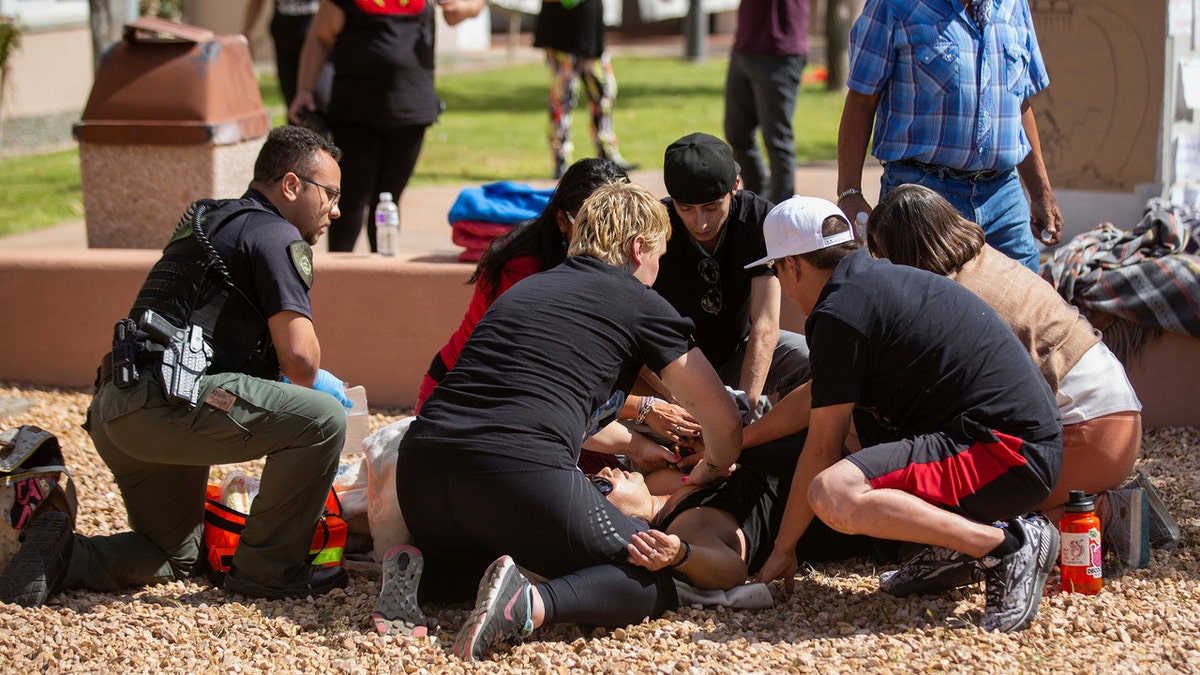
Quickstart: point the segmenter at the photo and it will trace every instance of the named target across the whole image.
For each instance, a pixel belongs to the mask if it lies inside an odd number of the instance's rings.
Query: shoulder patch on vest
[[[308,243],[302,240],[297,240],[289,243],[289,252],[292,263],[307,287],[311,289],[313,283],[312,250]]]

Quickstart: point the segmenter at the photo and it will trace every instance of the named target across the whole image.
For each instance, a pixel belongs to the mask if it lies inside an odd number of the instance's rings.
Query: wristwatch
[[[857,188],[848,188],[838,194],[837,200],[839,203],[847,197],[853,195],[863,195],[861,189]]]

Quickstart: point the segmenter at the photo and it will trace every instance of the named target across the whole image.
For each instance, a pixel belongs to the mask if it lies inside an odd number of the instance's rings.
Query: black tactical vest
[[[270,212],[251,199],[231,200],[202,199],[190,205],[181,219],[173,236],[149,274],[133,304],[129,317],[136,322],[145,310],[150,309],[167,318],[178,327],[197,325],[203,328],[205,339],[213,349],[213,358],[206,372],[210,374],[237,372],[267,379],[278,379],[279,367],[266,318],[234,282],[226,265],[211,244],[211,238],[232,216],[254,210]]]

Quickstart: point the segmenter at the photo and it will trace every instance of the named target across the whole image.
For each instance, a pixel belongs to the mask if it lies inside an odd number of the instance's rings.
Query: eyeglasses
[[[779,259],[771,259],[766,262],[766,266],[772,275],[778,277],[778,271],[775,266]]]
[[[609,479],[593,474],[585,474],[585,476],[596,488],[602,496],[606,496],[613,492],[614,488],[613,484]]]
[[[330,187],[316,182],[312,180],[297,174],[297,177],[302,181],[309,184],[322,188],[325,192],[330,201],[331,207],[336,206],[340,198],[341,190]]]
[[[709,257],[705,257],[698,262],[697,271],[703,281],[712,285],[700,299],[701,308],[708,313],[715,314],[719,313],[722,307],[723,299],[720,286],[720,272],[719,265],[715,259]]]

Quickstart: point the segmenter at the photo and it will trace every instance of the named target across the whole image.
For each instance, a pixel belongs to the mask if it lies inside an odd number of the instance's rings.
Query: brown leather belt
[[[943,178],[973,182],[986,182],[1008,176],[1013,169],[1001,170],[991,170],[969,171],[957,169],[940,165],[931,164],[910,159],[894,162],[898,164],[910,166],[923,172]]]

